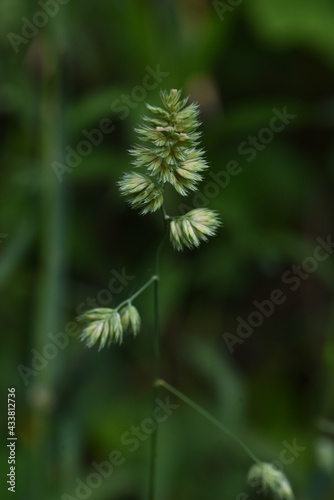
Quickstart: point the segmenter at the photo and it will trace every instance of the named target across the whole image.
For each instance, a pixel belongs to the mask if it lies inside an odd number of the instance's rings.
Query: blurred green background
[[[170,211],[177,214],[181,202],[189,207],[207,205],[219,211],[224,224],[217,237],[194,252],[175,253],[168,244],[163,251],[161,272],[162,374],[168,381],[197,401],[242,437],[263,460],[278,461],[286,442],[296,441],[300,450],[284,468],[298,500],[330,500],[334,498],[334,256],[314,264],[310,259],[321,237],[325,240],[333,232],[334,124],[334,6],[331,0],[265,0],[213,2],[203,0],[51,1],[1,0],[0,105],[1,141],[0,228],[1,346],[2,468],[1,498],[12,498],[7,490],[7,387],[17,388],[17,429],[16,498],[34,500],[89,498],[96,500],[134,500],[146,498],[149,446],[147,435],[132,454],[122,435],[151,415],[153,296],[150,289],[136,302],[143,318],[140,336],[101,352],[84,349],[76,335],[68,336],[81,304],[100,296],[115,272],[136,277],[108,302],[112,308],[147,280],[153,272],[155,248],[161,233],[160,214],[140,217],[120,197],[116,183],[131,161],[127,151],[136,140],[134,128],[145,111],[144,101],[159,105],[159,89],[179,88],[200,104],[204,147],[211,167],[221,181],[208,187],[209,175],[201,187],[202,197],[183,200],[170,190]],[[159,428],[158,500],[246,500],[260,497],[245,484],[250,463],[240,450],[183,403]],[[246,320],[255,309],[253,301],[268,300],[274,288],[282,291],[287,299],[245,340],[228,349],[226,332],[237,336],[238,316]],[[125,459],[102,484],[76,496],[74,489],[94,471],[93,462],[102,463],[117,449]],[[310,267],[294,290],[281,277],[303,263]],[[285,107],[290,117],[279,132],[268,129],[276,113],[283,113]],[[95,131],[112,120],[113,128],[102,136]],[[231,160],[238,163],[238,175],[227,175]]]

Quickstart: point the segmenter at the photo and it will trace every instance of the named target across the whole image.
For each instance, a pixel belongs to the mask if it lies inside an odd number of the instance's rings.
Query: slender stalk
[[[158,281],[159,279],[158,275],[153,275],[139,290],[129,297],[130,298],[122,302],[118,305],[116,309],[118,310],[124,306],[125,305],[130,303],[134,300],[150,286],[154,281]]]
[[[154,355],[153,378],[153,388],[152,395],[153,399],[152,404],[153,409],[155,408],[156,400],[159,395],[159,388],[156,382],[159,378],[160,370],[160,326],[159,303],[159,279],[160,281],[159,272],[160,256],[167,234],[167,217],[164,209],[162,206],[162,211],[164,222],[164,234],[158,246],[155,259],[155,275],[156,279],[154,282],[154,341],[153,345]],[[151,442],[149,472],[149,481],[148,500],[154,500],[155,496],[156,478],[156,461],[158,437],[158,427],[152,435]]]
[[[162,387],[169,391],[189,406],[199,414],[210,422],[219,429],[226,435],[235,442],[239,445],[249,458],[257,464],[261,462],[241,439],[223,424],[203,408],[193,401],[188,397],[162,379],[158,379],[154,384],[158,387]]]
[[[154,286],[154,305],[155,317],[154,321],[155,325],[154,342],[154,381],[158,379],[160,368],[160,363],[159,322],[159,280],[156,280]],[[156,465],[157,445],[158,431],[158,427],[152,435],[151,442],[150,458],[149,473],[149,492],[148,496],[149,500],[154,500],[155,496]],[[158,388],[154,382],[153,388],[153,407],[154,409],[156,399],[158,396],[159,392]]]

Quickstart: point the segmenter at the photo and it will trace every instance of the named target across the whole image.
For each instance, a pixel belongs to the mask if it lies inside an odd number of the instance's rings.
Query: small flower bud
[[[263,489],[263,493],[271,493],[278,500],[294,500],[294,496],[289,482],[284,473],[277,469],[269,463],[262,462],[251,467],[248,476],[248,481],[249,485],[255,487],[260,485]]]
[[[141,321],[140,316],[137,309],[133,306],[130,303],[123,308],[121,309],[120,313],[122,325],[124,331],[132,332],[135,337],[139,332]]]

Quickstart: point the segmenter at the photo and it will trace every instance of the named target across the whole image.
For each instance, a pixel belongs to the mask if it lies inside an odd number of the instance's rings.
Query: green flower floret
[[[140,210],[143,215],[149,212],[154,212],[162,206],[163,202],[163,198],[162,191],[149,177],[139,173],[133,172],[125,173],[119,184],[121,194],[125,196],[132,207]]]
[[[175,217],[171,220],[170,227],[170,239],[173,246],[176,250],[181,251],[186,247],[192,249],[199,246],[202,241],[207,241],[209,236],[214,236],[221,223],[216,212],[206,208],[204,209],[194,209],[183,216]]]
[[[123,331],[120,314],[115,309],[103,308],[99,308],[88,311],[77,318],[80,321],[84,321],[88,324],[84,328],[79,338],[85,343],[87,347],[91,347],[100,341],[100,345],[99,350],[103,348],[107,343],[109,345],[113,342],[121,344],[123,337]]]

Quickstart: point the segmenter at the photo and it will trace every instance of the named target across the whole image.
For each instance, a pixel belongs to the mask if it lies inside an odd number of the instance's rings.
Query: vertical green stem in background
[[[162,211],[164,219],[164,226],[165,224],[164,234],[159,244],[156,255],[155,262],[155,274],[156,278],[154,282],[154,337],[153,344],[154,356],[153,379],[154,379],[153,386],[153,391],[152,412],[154,409],[156,404],[156,400],[159,395],[159,388],[156,383],[160,375],[160,327],[159,304],[159,291],[160,279],[159,270],[160,256],[167,234],[167,228],[166,215],[164,210],[162,207]],[[154,500],[155,496],[156,480],[156,463],[158,432],[158,426],[151,438],[150,460],[149,469],[149,485],[148,496],[149,500]]]
[[[40,41],[40,63],[42,70],[41,90],[36,88],[36,99],[39,105],[40,150],[39,152],[40,168],[39,184],[40,188],[39,227],[40,258],[37,280],[37,290],[35,320],[32,342],[32,346],[38,353],[42,353],[48,341],[48,333],[57,331],[62,322],[61,311],[61,298],[63,294],[62,272],[63,264],[63,239],[62,190],[61,185],[52,168],[52,161],[58,158],[61,151],[62,139],[61,112],[60,108],[61,98],[61,77],[59,67],[60,63],[56,44],[53,37],[47,34]],[[50,427],[51,420],[50,416],[55,399],[54,394],[55,377],[60,359],[56,358],[48,361],[46,366],[38,373],[38,377],[29,380],[32,409],[32,455],[30,475],[30,491],[26,496],[30,498],[47,498],[50,476],[52,469],[52,440],[53,433]]]
[[[156,381],[156,385],[159,387],[163,387],[184,402],[199,414],[210,422],[232,440],[238,444],[243,450],[248,457],[257,464],[261,462],[253,453],[244,443],[244,442],[229,429],[225,425],[220,422],[207,411],[178,390],[173,387],[162,379]]]

